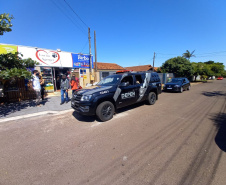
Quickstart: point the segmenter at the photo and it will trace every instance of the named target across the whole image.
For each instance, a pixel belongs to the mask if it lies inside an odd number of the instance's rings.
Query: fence
[[[159,76],[162,84],[164,84],[168,82],[169,80],[170,79],[175,77],[173,73],[158,73]]]
[[[10,81],[6,81],[4,86],[5,90],[4,92],[4,96],[1,101],[4,102],[15,102],[23,100],[29,100],[34,99],[36,98],[36,94],[31,85],[29,82],[23,79],[19,79],[12,83]]]

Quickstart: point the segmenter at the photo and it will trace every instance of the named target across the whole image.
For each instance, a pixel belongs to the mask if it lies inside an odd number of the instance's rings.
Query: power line
[[[64,0],[64,1],[73,12],[80,20],[84,25],[88,28],[87,24],[83,21],[80,17],[74,10],[70,5],[69,2],[68,4],[66,0]]]
[[[57,3],[52,0],[51,0],[54,5],[69,19],[72,23],[74,25],[85,35],[87,35],[87,34],[84,29],[79,27],[74,21],[73,19],[66,14],[65,13],[63,9],[59,6],[58,7]]]
[[[175,54],[165,54],[161,53],[157,53],[155,54],[164,55],[177,55]]]
[[[82,53],[85,48],[87,45],[89,41],[88,38],[85,44],[80,53]]]
[[[212,52],[208,53],[196,54],[197,55],[210,54],[216,54],[221,53],[225,53],[226,51],[221,51],[217,52]]]

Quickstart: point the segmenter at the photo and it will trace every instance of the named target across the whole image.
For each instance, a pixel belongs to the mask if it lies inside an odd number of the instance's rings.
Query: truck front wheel
[[[156,101],[156,93],[152,92],[150,92],[148,96],[148,100],[147,100],[149,105],[154,105]]]
[[[100,103],[97,108],[96,110],[96,114],[99,119],[104,122],[104,121],[108,121],[108,120],[112,119],[113,115],[115,111],[114,105],[109,101],[105,101],[105,102]]]

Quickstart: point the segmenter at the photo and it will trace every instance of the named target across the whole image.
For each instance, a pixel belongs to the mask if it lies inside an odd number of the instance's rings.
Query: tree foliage
[[[10,32],[12,31],[11,27],[12,27],[11,21],[13,18],[13,16],[8,15],[10,14],[2,13],[4,14],[0,14],[0,35],[2,35],[6,32]]]
[[[190,60],[191,57],[195,57],[195,56],[194,54],[195,50],[191,52],[190,53],[187,49],[185,53],[184,52],[182,56],[187,59]]]
[[[222,76],[224,73],[224,67],[226,67],[222,64],[224,63],[218,63],[220,62],[215,63],[214,61],[208,61],[203,63],[201,62],[197,63],[193,62],[192,65],[194,71],[195,81],[198,75],[199,77],[199,75],[203,78],[205,79],[213,76]]]
[[[22,59],[22,54],[17,53],[13,54],[12,53],[8,53],[6,54],[1,54],[0,57],[0,78],[5,79],[21,78],[25,78],[30,79],[32,76],[31,72],[26,69],[28,68],[32,68],[36,65],[38,64],[38,63],[30,58],[26,59]]]
[[[179,57],[172,58],[166,61],[161,67],[161,71],[164,73],[174,73],[176,77],[191,77],[193,74],[193,69],[191,64],[189,60],[183,57],[177,56]]]
[[[226,78],[226,70],[224,70],[223,74],[222,72],[222,77]]]

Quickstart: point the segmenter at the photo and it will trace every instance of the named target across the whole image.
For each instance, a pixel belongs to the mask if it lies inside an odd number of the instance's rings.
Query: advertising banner
[[[71,53],[65,52],[60,52],[48,50],[32,48],[26,47],[18,46],[18,52],[22,53],[24,59],[26,58],[30,58],[38,62],[39,62],[39,66],[60,67],[72,67],[72,58]]]
[[[14,53],[13,54],[16,52],[17,52],[17,46],[7,45],[0,45],[0,54]]]
[[[90,62],[90,55],[84,54],[72,54],[73,66],[73,68],[89,68],[90,64],[89,66]],[[92,65],[92,69],[94,67],[93,64],[93,56],[91,56]]]

